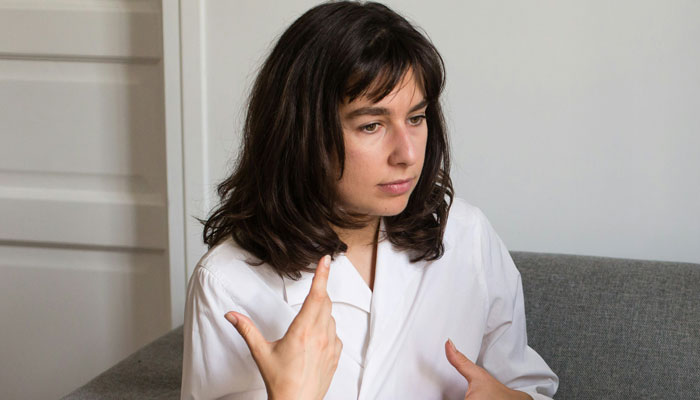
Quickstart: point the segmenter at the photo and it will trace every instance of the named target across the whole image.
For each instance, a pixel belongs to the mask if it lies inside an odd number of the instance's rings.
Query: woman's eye
[[[418,115],[409,118],[409,123],[414,126],[417,126],[421,124],[424,119],[425,121],[426,116],[424,115]]]
[[[378,130],[379,126],[379,123],[370,123],[372,124],[365,125],[361,127],[362,130],[367,133],[374,133]]]

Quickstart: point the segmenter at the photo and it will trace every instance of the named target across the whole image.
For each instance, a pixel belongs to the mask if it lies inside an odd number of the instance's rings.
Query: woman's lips
[[[395,181],[378,185],[379,189],[388,194],[400,195],[405,193],[411,189],[413,178],[408,179]]]

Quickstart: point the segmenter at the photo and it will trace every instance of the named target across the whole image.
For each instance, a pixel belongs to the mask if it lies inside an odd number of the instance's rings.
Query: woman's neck
[[[375,272],[376,266],[378,233],[380,217],[378,217],[361,229],[334,229],[339,237],[348,247],[345,254],[370,289],[373,290]]]
[[[380,216],[371,221],[364,227],[357,229],[345,229],[334,227],[335,232],[337,233],[341,241],[343,241],[348,247],[347,253],[354,249],[360,249],[368,247],[373,247],[376,243],[380,220]]]

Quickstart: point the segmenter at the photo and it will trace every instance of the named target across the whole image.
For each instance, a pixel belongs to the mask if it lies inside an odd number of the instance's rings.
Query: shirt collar
[[[357,270],[347,258],[344,253],[340,253],[331,263],[327,291],[332,302],[345,303],[357,307],[370,314],[372,292]],[[313,274],[309,272],[301,272],[301,278],[296,281],[284,276],[283,281],[285,288],[285,299],[290,306],[302,305],[310,290]],[[384,219],[380,218],[378,253],[382,247],[382,243],[387,240]]]
[[[328,295],[333,303],[345,303],[359,308],[368,313],[370,312],[372,292],[362,278],[359,273],[343,253],[340,253],[331,263],[327,289]],[[302,304],[309,292],[312,283],[313,273],[309,272],[301,272],[302,278],[296,281],[284,276],[283,280],[285,288],[286,300],[290,306],[297,306]]]

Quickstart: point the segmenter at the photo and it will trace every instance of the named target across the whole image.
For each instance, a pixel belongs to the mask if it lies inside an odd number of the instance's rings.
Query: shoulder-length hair
[[[210,248],[230,236],[253,257],[248,262],[254,265],[265,263],[292,279],[298,279],[301,271],[313,271],[310,265],[326,254],[334,254],[348,250],[331,226],[354,228],[362,226],[358,218],[340,209],[335,187],[343,173],[345,156],[343,133],[338,110],[341,103],[364,96],[376,102],[389,95],[410,69],[428,102],[426,113],[428,136],[424,165],[418,182],[401,214],[384,218],[386,238],[397,248],[410,252],[412,262],[439,259],[445,251],[442,240],[453,193],[449,172],[449,149],[444,120],[439,101],[445,83],[444,62],[433,44],[408,21],[382,4],[344,2],[326,3],[312,8],[296,20],[281,36],[261,68],[250,95],[243,133],[242,151],[233,174],[218,185],[219,205],[204,224],[203,240]]]

